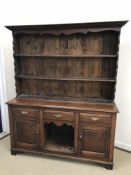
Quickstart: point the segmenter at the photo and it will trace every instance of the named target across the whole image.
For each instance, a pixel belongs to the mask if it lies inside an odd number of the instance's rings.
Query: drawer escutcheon
[[[99,117],[96,117],[92,116],[91,118],[92,122],[93,120],[94,122],[99,120]]]
[[[55,115],[56,118],[61,118],[63,116],[61,114],[57,113]]]
[[[27,115],[29,113],[26,111],[21,111],[22,116],[23,115]]]

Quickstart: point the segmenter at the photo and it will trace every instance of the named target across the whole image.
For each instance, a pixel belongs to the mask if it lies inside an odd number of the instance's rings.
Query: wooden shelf
[[[72,147],[71,146],[58,144],[56,145],[54,140],[48,140],[44,148],[44,150],[46,150],[58,152],[70,153],[74,153],[74,148]]]
[[[36,95],[46,95],[51,97],[55,96],[70,100],[70,97],[76,98],[79,101],[86,101],[88,97],[98,99],[104,98],[108,100],[113,100],[114,99],[117,69],[118,53],[118,41],[119,33],[112,31],[108,31],[89,33],[86,36],[81,33],[75,33],[73,28],[73,31],[72,35],[68,36],[63,35],[59,36],[49,35],[44,36],[34,35],[33,33],[24,35],[18,35],[14,36],[14,48],[15,68],[16,88],[18,96],[22,94]]]
[[[30,95],[20,94],[16,97],[19,99],[38,99],[51,100],[62,101],[60,100],[65,101],[70,101],[79,102],[77,101],[82,102],[86,102],[90,103],[88,102],[95,103],[112,103],[112,98],[111,100],[104,98],[93,98],[89,97],[91,98],[87,97],[67,97],[61,96],[63,97],[58,96],[54,96],[50,95],[51,96],[41,95]]]
[[[40,80],[38,79],[43,80],[50,80],[65,81],[95,81],[99,82],[97,81],[102,82],[115,82],[116,80],[117,79],[111,78],[97,78],[93,77],[89,78],[82,78],[68,77],[62,77],[64,78],[56,77],[49,77],[39,76],[25,75],[16,75],[15,78],[26,79],[36,79]]]
[[[54,57],[58,58],[56,57],[63,58],[67,57],[68,59],[68,57],[73,58],[100,58],[98,57],[103,58],[115,58],[118,56],[116,55],[39,55],[25,54],[14,54],[15,57],[51,57],[56,58]]]

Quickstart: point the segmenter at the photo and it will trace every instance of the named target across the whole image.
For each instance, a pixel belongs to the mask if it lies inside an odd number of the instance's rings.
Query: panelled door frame
[[[19,147],[38,148],[40,147],[40,121],[37,119],[32,118],[24,119],[26,118],[15,117],[13,121],[14,125],[15,125],[14,128],[15,128],[14,133],[15,145]],[[17,125],[18,121],[20,123],[32,124],[36,125],[35,128],[36,126],[35,130],[36,128],[36,143],[34,144],[26,143],[22,142],[24,143],[18,141],[17,138],[18,138],[17,135]]]
[[[104,158],[108,159],[109,157],[109,150],[110,138],[110,134],[111,130],[110,126],[97,125],[85,124],[79,124],[79,134],[78,139],[79,137],[78,142],[78,152],[80,156],[81,154],[86,157],[90,156],[91,155],[95,157]],[[82,147],[83,147],[84,137],[84,130],[87,130],[87,133],[89,130],[89,132],[93,131],[93,132],[97,131],[96,132],[102,131],[105,132],[105,140],[106,138],[105,142],[106,142],[105,144],[106,148],[105,146],[105,150],[104,152],[86,151],[86,150],[84,151]]]

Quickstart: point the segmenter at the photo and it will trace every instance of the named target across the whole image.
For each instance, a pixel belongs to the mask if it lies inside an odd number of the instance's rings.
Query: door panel
[[[79,129],[80,145],[80,152],[81,154],[86,156],[101,157],[108,157],[109,138],[109,135],[110,131],[109,127],[99,126],[87,126],[81,125]]]
[[[15,118],[15,140],[16,146],[22,147],[37,148],[39,147],[39,124],[37,120],[33,120],[32,118],[32,120],[24,119]]]

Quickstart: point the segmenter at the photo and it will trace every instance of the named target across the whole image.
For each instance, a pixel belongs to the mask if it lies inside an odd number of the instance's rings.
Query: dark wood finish
[[[40,114],[39,110],[34,109],[22,108],[13,108],[12,113],[13,117],[17,117],[30,118],[38,118]]]
[[[105,54],[99,55],[101,54],[97,55],[68,55],[70,54],[63,55],[65,54],[61,55],[60,54],[58,55],[51,55],[47,54],[49,55],[42,54],[44,55],[40,54],[42,55],[33,54],[35,55],[29,54],[14,54],[14,57],[28,57],[26,58],[31,57],[37,57],[35,58],[39,57],[37,58],[41,57],[45,58],[49,57],[58,58],[76,58],[74,57],[79,58],[102,58],[100,57],[104,58],[108,57],[106,58],[116,58],[117,57],[117,53],[116,55],[110,55],[112,54],[108,55],[103,55]]]
[[[74,128],[72,126],[68,126],[67,123],[62,125],[58,125],[60,124],[58,122],[54,123],[55,122],[51,123],[45,123],[44,127],[46,134],[46,139],[44,149],[46,151],[50,151],[54,152],[54,151],[59,153],[63,152],[65,154],[73,154],[74,152]]]
[[[113,169],[113,165],[106,165],[106,167],[105,165],[106,169],[111,170]]]
[[[16,98],[7,102],[8,105],[13,106],[11,105],[15,106],[26,107],[28,106],[28,108],[37,108],[41,107],[42,108],[60,109],[80,111],[93,111],[98,112],[113,113],[117,113],[119,112],[117,106],[116,107],[115,103],[98,103],[82,102],[66,101],[54,100],[38,99],[20,98]]]
[[[45,135],[43,125],[41,123],[43,123],[43,110],[40,111],[40,148],[43,149],[44,145],[44,133]]]
[[[102,31],[104,30],[108,30],[112,29],[118,31],[116,30],[121,30],[119,29],[129,21],[111,21],[109,22],[104,22],[82,23],[63,24],[53,24],[49,25],[51,24],[43,25],[25,25],[19,26],[21,25],[17,26],[7,26],[5,27],[12,31],[17,31],[19,32],[24,31],[28,32],[26,31],[32,32],[30,31],[35,31],[35,32],[40,30],[43,31],[56,30],[54,31],[58,30],[62,30],[63,32],[69,30],[74,30],[73,34],[75,31],[75,29],[81,29],[79,30],[86,29],[90,29],[92,31],[97,31],[97,29],[101,29]]]
[[[65,78],[51,77],[36,76],[21,75],[17,75],[14,77],[19,78],[23,79],[21,78],[26,79],[36,79],[40,80],[38,79],[43,80],[51,80],[64,81],[68,81],[66,80],[71,81],[86,81],[97,82],[101,82],[99,81],[104,82],[115,82],[116,80],[112,78],[73,78],[75,77],[69,78]]]
[[[112,121],[112,116],[110,115],[105,114],[105,115],[98,114],[94,113],[89,114],[85,113],[80,113],[80,117],[79,121],[83,123],[87,123],[98,124],[103,124],[107,125],[105,124],[109,125],[107,124],[111,125]]]
[[[113,169],[113,151],[114,143],[117,108],[114,102],[117,71],[117,65],[118,57],[120,32],[121,28],[127,21],[114,21],[114,22],[63,24],[26,26],[7,26],[13,33],[14,56],[16,88],[17,97],[7,103],[9,107],[9,112],[11,136],[11,154],[15,155],[16,153],[25,152],[36,153],[73,159],[95,162],[103,165],[108,169]]]
[[[115,133],[116,123],[116,116],[114,113],[112,116],[112,122],[111,129],[110,142],[109,152],[110,152],[109,156],[109,160],[112,161],[113,161],[114,149],[112,149],[114,146]]]
[[[15,142],[15,146],[18,147],[24,147],[28,149],[29,148],[35,149],[39,148],[39,132],[40,134],[39,125],[39,121],[37,120],[30,119],[32,120],[27,119],[15,118],[14,121],[14,128],[15,132],[14,134]]]
[[[13,39],[17,42],[13,45],[19,45],[19,47],[15,47],[14,52],[15,62],[16,82],[16,86],[17,96],[24,95],[29,97],[36,96],[36,97],[43,96],[47,98],[61,98],[59,97],[68,98],[74,100],[80,101],[84,99],[88,100],[88,98],[93,101],[113,101],[115,89],[116,79],[117,57],[119,37],[120,32],[112,29],[112,30],[84,33],[76,33],[75,30],[73,34],[65,35],[62,34],[57,36],[52,34],[30,34],[26,33],[15,35]]]
[[[77,155],[78,151],[78,133],[79,127],[78,129],[79,125],[79,113],[75,113],[75,117],[74,126],[74,151]]]
[[[90,98],[93,101],[112,101],[114,98],[113,94],[114,94],[116,79],[116,68],[118,46],[119,31],[109,29],[107,30],[102,30],[98,32],[92,32],[86,33],[80,32],[78,33],[74,31],[74,33],[66,35],[62,34],[58,36],[51,34],[41,34],[41,35],[33,33],[28,34],[28,33],[19,34],[14,36],[14,41],[16,42],[14,45],[15,67],[16,71],[16,90],[18,96],[23,95],[30,97],[34,95],[37,97],[42,95],[47,98],[51,98],[55,97],[59,98],[62,97],[71,99],[75,99],[81,101],[81,98],[86,99]]]
[[[82,156],[89,157],[96,159],[100,159],[105,160],[103,159],[108,159],[109,153],[108,154],[109,146],[109,140],[110,128],[109,128],[105,126],[89,125],[91,126],[81,125],[79,127],[79,135],[80,145],[79,150],[80,148],[80,153]]]
[[[91,98],[92,100],[111,101],[114,99],[115,81],[115,77],[117,57],[118,43],[119,32],[111,30],[107,31],[95,32],[90,32],[87,34],[79,33],[71,34],[68,36],[62,35],[58,36],[50,34],[44,34],[41,36],[37,34],[23,34],[15,36],[17,42],[19,42],[19,47],[15,49],[16,85],[17,95],[27,95],[31,97],[33,95],[39,96],[43,95],[48,98],[57,97],[62,97],[76,99],[80,101],[82,97],[86,99]],[[17,57],[16,53],[24,55]],[[39,55],[43,55],[43,57],[38,57]]]
[[[74,113],[73,112],[69,112],[57,111],[45,110],[44,113],[44,120],[61,120],[74,122]]]
[[[16,155],[17,154],[16,151],[12,150],[11,151],[11,155]]]

